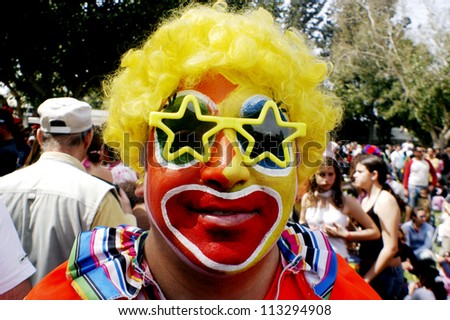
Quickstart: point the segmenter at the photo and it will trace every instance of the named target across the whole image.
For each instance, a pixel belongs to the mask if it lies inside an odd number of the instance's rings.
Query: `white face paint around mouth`
[[[201,263],[209,268],[219,271],[228,272],[235,272],[247,268],[260,253],[267,244],[268,240],[275,230],[279,228],[283,217],[281,196],[274,190],[265,186],[263,187],[254,185],[239,191],[231,193],[222,193],[203,185],[184,185],[170,190],[162,199],[161,205],[163,217],[166,224],[170,231]],[[250,256],[243,262],[239,264],[233,265],[219,263],[207,257],[198,246],[172,225],[166,207],[168,201],[174,196],[185,191],[201,191],[221,199],[232,200],[243,198],[257,191],[266,193],[278,202],[278,210],[276,220],[271,227],[265,234],[260,243]],[[252,211],[236,209],[236,211],[230,210],[212,210],[208,212],[197,213],[207,222],[213,223],[218,227],[228,227],[238,225],[247,221],[260,213],[256,210]]]

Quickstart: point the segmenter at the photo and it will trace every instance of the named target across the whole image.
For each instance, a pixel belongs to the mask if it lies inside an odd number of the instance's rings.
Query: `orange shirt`
[[[338,256],[338,274],[329,300],[381,300],[378,295],[348,264],[342,257]],[[50,273],[37,284],[24,299],[31,300],[81,300],[81,298],[71,286],[71,281],[66,278],[67,261]],[[281,280],[280,287],[279,300],[319,300],[320,298],[314,294],[313,290],[306,281],[303,272],[296,274],[289,272],[284,274]],[[280,264],[274,282],[266,296],[267,301],[275,298],[280,273],[282,268]]]

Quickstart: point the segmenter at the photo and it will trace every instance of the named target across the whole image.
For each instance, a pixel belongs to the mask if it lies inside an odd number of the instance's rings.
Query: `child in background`
[[[433,226],[435,226],[435,218],[433,213],[432,215],[432,210],[431,199],[428,188],[424,188],[420,190],[419,197],[417,201],[417,207],[420,207],[424,209],[426,213],[427,219],[425,220]]]

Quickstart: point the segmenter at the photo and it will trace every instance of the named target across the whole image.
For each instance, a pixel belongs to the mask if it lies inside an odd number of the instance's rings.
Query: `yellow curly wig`
[[[324,91],[321,84],[330,73],[330,65],[314,56],[299,33],[294,30],[283,31],[269,12],[261,8],[245,10],[239,12],[228,10],[225,1],[219,1],[212,5],[193,4],[174,12],[171,17],[165,20],[140,48],[131,50],[123,56],[120,69],[105,82],[106,98],[106,107],[109,111],[104,137],[107,144],[119,149],[122,160],[142,176],[144,170],[145,146],[149,133],[148,120],[149,112],[160,109],[165,102],[182,84],[184,88],[192,87],[200,81],[203,75],[212,71],[221,74],[234,83],[249,83],[271,91],[276,102],[282,102],[292,121],[307,123],[307,136],[297,140],[297,148],[300,153],[301,159],[298,168],[299,183],[305,181],[320,165],[327,138],[326,133],[334,129],[342,118],[342,109],[335,96]]]

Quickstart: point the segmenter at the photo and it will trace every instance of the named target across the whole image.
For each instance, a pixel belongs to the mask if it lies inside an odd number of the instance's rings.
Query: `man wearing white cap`
[[[0,178],[0,196],[10,211],[24,249],[37,270],[32,279],[33,286],[46,274],[68,258],[75,238],[80,232],[92,229],[96,226],[117,226],[121,224],[137,225],[134,216],[123,212],[114,186],[87,174],[81,162],[93,138],[91,114],[91,105],[73,98],[52,98],[43,102],[38,109],[41,127],[37,132],[37,139],[43,151],[39,160],[34,164]]]

